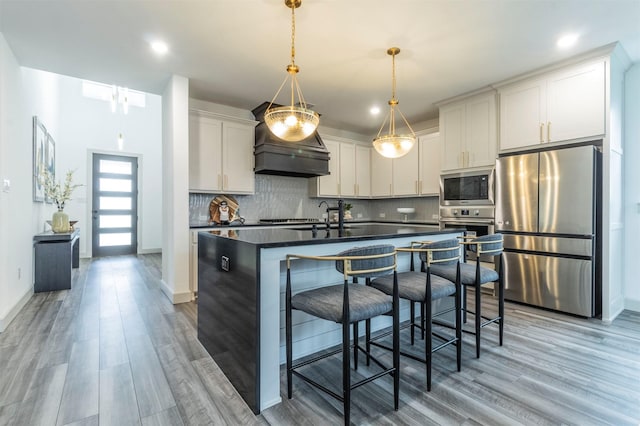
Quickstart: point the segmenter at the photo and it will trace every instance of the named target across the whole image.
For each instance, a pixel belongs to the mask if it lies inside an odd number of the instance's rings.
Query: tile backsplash
[[[335,198],[309,198],[308,180],[304,178],[256,174],[255,179],[255,195],[234,195],[240,206],[239,213],[247,222],[252,223],[264,218],[316,218],[321,219],[325,209],[317,206],[324,199],[331,205],[338,205]],[[399,207],[416,207],[416,213],[409,215],[408,220],[425,221],[438,221],[432,217],[438,214],[438,197],[416,197],[406,198],[375,200],[356,199],[352,200],[344,199],[353,206],[351,210],[353,218],[357,220],[387,220],[394,221],[403,219],[403,215],[395,211]],[[209,204],[216,194],[190,193],[189,200],[190,224],[195,225],[201,224],[209,219]]]

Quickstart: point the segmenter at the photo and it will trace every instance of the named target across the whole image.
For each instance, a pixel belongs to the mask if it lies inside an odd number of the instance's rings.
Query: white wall
[[[32,294],[32,238],[36,230],[34,224],[39,222],[40,210],[33,206],[31,185],[32,165],[31,118],[25,111],[22,94],[22,80],[20,68],[11,50],[0,32],[0,180],[10,180],[11,187],[8,193],[0,190],[0,331],[4,330]]]
[[[162,135],[163,162],[162,175],[164,182],[163,186],[162,273],[162,290],[173,303],[181,303],[191,301],[192,295],[189,285],[189,256],[190,242],[188,205],[189,201],[188,185],[189,155],[189,142],[188,113],[189,103],[188,94],[189,82],[187,78],[175,75],[170,78],[163,94],[162,101],[163,106],[162,121],[163,128]]]
[[[138,251],[142,253],[149,252],[159,252],[161,248],[162,209],[162,157],[161,96],[146,93],[146,104],[144,108],[131,106],[126,116],[120,110],[112,114],[109,102],[87,98],[82,95],[82,80],[24,67],[22,72],[28,113],[39,117],[56,143],[56,179],[62,179],[67,170],[74,170],[74,182],[84,185],[75,190],[70,201],[64,205],[71,220],[79,220],[78,225],[81,229],[80,248],[81,256],[91,256],[91,161],[93,152],[137,156],[139,164],[139,232]],[[39,223],[40,231],[55,209],[51,204],[36,203],[45,212]],[[123,150],[118,152],[117,136],[121,131],[125,139]]]
[[[625,143],[624,149],[625,153],[624,197],[625,235],[625,257],[624,261],[625,269],[625,286],[624,290],[625,308],[640,312],[640,282],[636,268],[640,251],[640,169],[638,165],[640,161],[640,63],[636,63],[626,72],[625,81],[625,131],[624,135]]]

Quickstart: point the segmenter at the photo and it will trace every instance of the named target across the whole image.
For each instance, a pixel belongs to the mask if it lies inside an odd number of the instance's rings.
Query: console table
[[[34,283],[34,292],[42,292],[62,290],[71,288],[72,268],[79,268],[79,228],[67,233],[60,233],[46,232],[34,235],[35,266]]]

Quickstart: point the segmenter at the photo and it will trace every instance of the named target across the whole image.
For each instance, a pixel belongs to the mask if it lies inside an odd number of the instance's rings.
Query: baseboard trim
[[[164,280],[160,280],[160,287],[162,291],[165,295],[173,304],[177,304],[191,302],[193,299],[193,293],[190,291],[178,293],[173,292],[173,290],[168,286]]]
[[[636,312],[640,312],[640,299],[626,298],[624,302],[625,311],[626,310],[634,311]]]
[[[162,249],[160,248],[153,248],[151,249],[138,249],[138,254],[158,254],[162,253]]]
[[[9,310],[6,316],[0,319],[0,333],[4,331],[18,314],[34,294],[32,286],[27,291],[13,308]]]

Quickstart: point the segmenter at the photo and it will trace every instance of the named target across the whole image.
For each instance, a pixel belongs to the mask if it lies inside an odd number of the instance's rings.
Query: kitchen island
[[[347,225],[344,230],[305,226],[282,228],[222,229],[198,233],[198,338],[203,345],[251,408],[256,413],[280,402],[280,364],[284,362],[284,295],[287,254],[330,255],[352,247],[377,244],[391,244],[397,247],[408,246],[412,241],[439,240],[458,237],[464,232],[457,230],[441,231],[435,226],[405,225],[355,225]],[[341,333],[340,325],[314,319],[299,312],[294,312],[293,321],[294,359],[339,344]],[[293,293],[306,288],[342,282],[342,275],[337,272],[332,262],[314,262],[297,260],[292,269]],[[377,330],[390,326],[389,318],[379,318],[372,322],[372,329]],[[400,271],[409,269],[409,256],[399,256],[398,267]],[[401,321],[409,319],[409,311],[408,304],[401,306]]]

